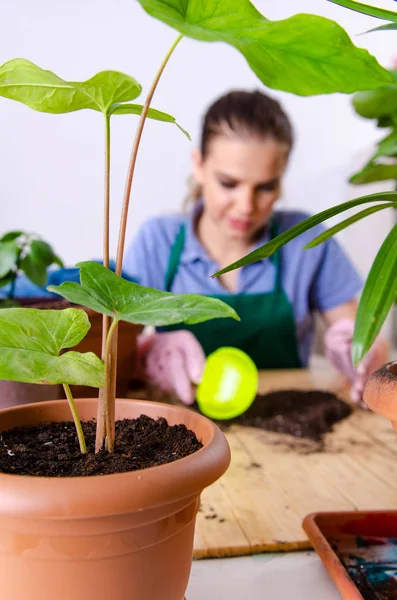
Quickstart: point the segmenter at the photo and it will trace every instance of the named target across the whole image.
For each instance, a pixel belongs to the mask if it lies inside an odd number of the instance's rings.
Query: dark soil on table
[[[304,438],[317,442],[321,441],[324,435],[332,430],[334,425],[349,416],[352,411],[349,405],[337,398],[334,394],[322,391],[284,390],[286,391],[277,391],[262,395],[258,395],[248,411],[241,416],[233,420],[220,422],[222,429],[233,424],[259,428],[268,431],[291,435],[297,438]]]
[[[115,452],[111,454],[106,451],[95,454],[95,422],[82,423],[89,452],[85,455],[80,454],[76,431],[72,422],[50,423],[28,428],[16,428],[1,433],[0,442],[0,472],[25,475],[55,477],[64,476],[88,476],[135,471],[172,462],[198,451],[203,446],[194,433],[182,425],[169,426],[164,417],[156,420],[142,414],[138,419],[117,421],[116,425]]]

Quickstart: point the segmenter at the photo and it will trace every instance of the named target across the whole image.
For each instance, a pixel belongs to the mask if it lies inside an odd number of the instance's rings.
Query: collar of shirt
[[[181,263],[187,264],[199,260],[209,264],[216,269],[218,265],[208,253],[198,238],[195,229],[195,224],[203,210],[203,203],[201,199],[196,202],[194,207],[186,219],[185,224],[185,243],[183,252],[181,258]],[[270,240],[270,236],[268,227],[266,227],[263,233],[252,248],[252,252]]]

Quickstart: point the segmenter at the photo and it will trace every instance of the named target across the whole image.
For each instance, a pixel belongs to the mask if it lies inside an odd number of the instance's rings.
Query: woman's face
[[[202,186],[205,216],[219,229],[220,235],[249,242],[270,218],[274,204],[280,196],[281,181],[287,162],[289,149],[287,145],[279,142],[271,137],[265,139],[251,136],[244,139],[233,134],[225,135],[214,136],[210,141],[207,155],[203,158],[200,152],[195,151],[193,155],[195,180]]]

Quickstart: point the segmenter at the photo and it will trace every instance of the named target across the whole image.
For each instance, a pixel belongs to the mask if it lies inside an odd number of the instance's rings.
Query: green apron
[[[234,308],[241,320],[240,322],[227,318],[214,319],[206,322],[192,325],[181,324],[163,327],[161,331],[174,331],[183,329],[191,331],[196,337],[202,346],[206,355],[223,346],[229,346],[236,347],[246,352],[254,361],[259,369],[279,369],[298,368],[302,366],[297,344],[296,329],[293,308],[282,287],[280,261],[280,250],[270,258],[276,269],[275,286],[273,290],[269,292],[252,294],[225,294],[210,296],[219,299]],[[165,291],[171,291],[173,281],[178,269],[185,242],[185,226],[182,225],[171,250],[165,282]],[[271,235],[275,238],[277,225],[273,220]]]

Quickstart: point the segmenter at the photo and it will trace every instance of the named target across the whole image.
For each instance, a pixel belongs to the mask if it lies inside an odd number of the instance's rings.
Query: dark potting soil
[[[233,424],[259,428],[269,431],[286,434],[299,438],[304,438],[319,442],[327,432],[332,431],[334,424],[348,417],[352,411],[349,405],[337,398],[334,394],[322,391],[283,390],[257,396],[255,400],[246,413],[236,419],[221,422],[223,428]]]
[[[0,442],[0,472],[25,475],[55,477],[88,476],[135,471],[172,462],[198,451],[203,446],[194,433],[182,425],[169,426],[165,418],[155,420],[142,414],[138,419],[117,421],[116,425],[115,452],[111,453],[105,451],[95,454],[95,422],[83,422],[88,451],[86,455],[80,454],[76,431],[72,422],[46,423],[27,428],[15,428],[1,433]]]

